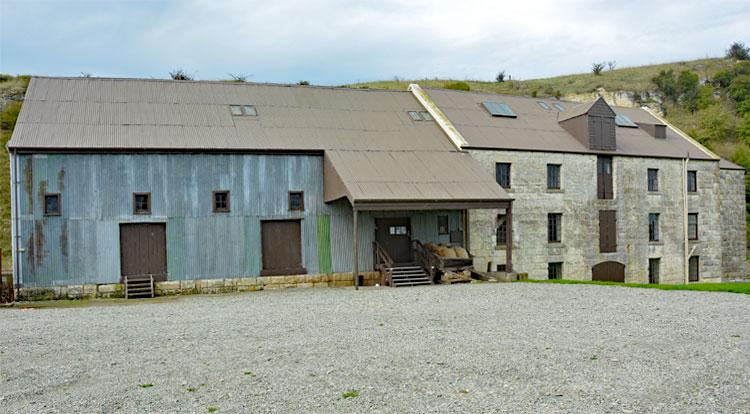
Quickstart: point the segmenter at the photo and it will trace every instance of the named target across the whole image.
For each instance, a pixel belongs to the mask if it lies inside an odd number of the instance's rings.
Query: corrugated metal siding
[[[302,220],[303,263],[309,273],[348,272],[352,270],[352,213],[348,202],[342,200],[324,205],[322,183],[323,157],[309,155],[195,154],[43,154],[19,156],[22,185],[20,189],[21,231],[24,248],[23,258],[24,286],[118,282],[120,278],[119,224],[134,222],[167,222],[167,253],[169,280],[256,276],[261,270],[260,221],[264,219],[297,218]],[[448,235],[437,236],[437,215],[448,214],[452,229],[459,229],[462,225],[460,212],[374,212],[360,213],[360,269],[372,269],[372,243],[375,234],[374,217],[407,216],[411,218],[413,235],[421,240],[448,243]],[[132,193],[141,191],[152,193],[152,215],[132,215]],[[62,192],[62,216],[48,217],[43,216],[44,192]],[[211,192],[220,189],[231,191],[231,213],[212,213]],[[303,190],[305,195],[305,212],[289,212],[288,205],[288,190]]]

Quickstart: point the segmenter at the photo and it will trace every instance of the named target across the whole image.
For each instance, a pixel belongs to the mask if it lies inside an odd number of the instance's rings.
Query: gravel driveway
[[[162,303],[59,309],[0,309],[0,411],[10,413],[75,412],[311,412],[468,413],[495,412],[750,412],[750,296],[724,293],[664,291],[600,286],[523,284],[476,284],[414,288],[306,289],[188,297]],[[348,390],[357,390],[358,397],[343,398]]]

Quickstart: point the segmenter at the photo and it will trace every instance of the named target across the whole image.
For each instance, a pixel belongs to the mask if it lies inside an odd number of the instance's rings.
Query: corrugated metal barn
[[[412,93],[214,82],[73,78],[32,78],[10,146],[13,185],[13,239],[16,282],[23,287],[117,283],[125,276],[152,273],[157,280],[185,280],[273,275],[338,273],[374,270],[379,259],[372,247],[377,240],[390,257],[412,258],[410,240],[466,246],[466,209],[510,207],[510,197],[470,156],[455,146],[431,115]]]

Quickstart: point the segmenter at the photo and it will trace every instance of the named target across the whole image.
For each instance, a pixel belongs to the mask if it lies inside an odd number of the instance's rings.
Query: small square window
[[[658,169],[648,169],[648,176],[647,180],[648,186],[648,191],[650,192],[654,192],[658,191]]]
[[[503,246],[507,245],[507,214],[498,214],[497,218],[496,233],[496,246]]]
[[[697,192],[697,171],[688,171],[687,174],[687,191],[692,193]]]
[[[213,191],[213,212],[230,212],[230,195],[229,191],[223,190],[221,191]]]
[[[151,214],[151,206],[150,193],[133,193],[133,214]]]
[[[445,235],[449,234],[449,221],[448,216],[444,215],[442,215],[437,217],[438,221],[438,234],[441,235]]]
[[[688,213],[688,240],[698,240],[698,213]]]
[[[424,121],[432,121],[433,119],[433,118],[429,112],[425,111],[420,111],[420,115]]]
[[[562,279],[562,269],[563,263],[561,262],[551,262],[553,263],[548,263],[548,279],[553,280],[557,280]]]
[[[289,191],[289,210],[294,211],[304,211],[304,193],[301,191]]]
[[[693,256],[689,258],[689,282],[698,282],[700,278],[699,257],[697,256]]]
[[[649,242],[659,242],[659,213],[649,213]]]
[[[554,189],[558,190],[561,188],[560,181],[560,173],[561,165],[557,164],[547,164],[547,189]]]
[[[649,284],[658,284],[659,282],[660,258],[650,258],[649,261],[649,270],[648,268],[649,274],[648,273],[649,280]]]
[[[240,105],[230,105],[230,109],[231,115],[236,116],[240,116],[243,114],[242,109]]]
[[[548,242],[552,243],[556,243],[561,242],[562,220],[562,213],[549,213],[548,216]]]
[[[510,177],[511,169],[511,163],[496,163],[496,182],[502,187],[507,189],[511,187],[511,175]]]
[[[257,116],[257,110],[255,106],[251,105],[244,105],[243,108],[243,112],[245,116]]]
[[[59,193],[55,193],[53,194],[45,194],[44,199],[45,203],[44,206],[44,214],[49,216],[60,215],[61,213],[61,197]]]

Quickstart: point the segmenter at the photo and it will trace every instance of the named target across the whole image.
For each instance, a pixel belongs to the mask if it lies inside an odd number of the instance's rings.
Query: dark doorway
[[[167,281],[166,223],[135,223],[133,224],[120,224],[121,276],[153,275],[154,281]]]
[[[262,254],[262,262],[263,268],[260,275],[282,275],[303,274],[307,271],[302,265],[301,224],[300,220],[279,220],[277,221],[261,221]]]
[[[376,231],[375,238],[387,252],[395,264],[404,264],[412,262],[410,219],[408,218],[375,218]]]
[[[606,261],[593,266],[592,271],[592,280],[597,281],[604,281],[624,283],[625,277],[624,271],[625,269],[625,265],[621,263],[612,261]]]

